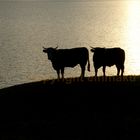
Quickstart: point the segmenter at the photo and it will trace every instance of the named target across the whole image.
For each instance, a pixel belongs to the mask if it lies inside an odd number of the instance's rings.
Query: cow
[[[64,49],[58,49],[58,47],[54,48],[51,47],[47,48],[43,47],[43,52],[48,54],[48,58],[52,63],[53,68],[55,69],[57,73],[58,79],[60,79],[60,73],[61,71],[62,79],[64,79],[64,71],[65,67],[74,67],[79,64],[81,68],[81,78],[84,78],[85,72],[85,68],[88,61],[88,71],[90,71],[90,70],[89,53],[87,48],[83,47],[78,48]]]
[[[123,76],[124,70],[125,55],[125,51],[123,49],[119,48],[102,48],[98,47],[96,48],[90,47],[92,48],[91,51],[92,52],[94,52],[93,58],[93,62],[95,71],[95,77],[97,77],[97,73],[99,68],[102,67],[103,67],[103,74],[105,78],[105,72],[106,66],[112,67],[111,66],[115,65],[117,69],[117,76],[119,76],[120,72],[121,69],[121,76]]]

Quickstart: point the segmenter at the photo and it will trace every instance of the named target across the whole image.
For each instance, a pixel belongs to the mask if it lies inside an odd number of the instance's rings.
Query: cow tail
[[[88,57],[88,63],[87,70],[90,71],[90,62]]]

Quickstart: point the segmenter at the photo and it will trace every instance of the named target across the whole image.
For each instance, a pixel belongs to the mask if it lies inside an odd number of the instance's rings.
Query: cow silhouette
[[[105,72],[106,66],[112,67],[110,66],[116,65],[117,70],[117,74],[119,77],[120,71],[121,69],[121,76],[123,76],[124,70],[125,55],[125,51],[123,49],[119,48],[98,48],[100,47],[94,48],[92,46],[91,52],[94,52],[93,57],[93,61],[95,72],[95,76],[97,76],[98,69],[101,67],[103,67],[103,74],[105,78]]]
[[[53,68],[56,70],[58,77],[59,80],[60,78],[60,73],[61,71],[62,79],[64,79],[64,71],[65,67],[74,67],[79,64],[81,68],[81,78],[84,78],[85,74],[85,68],[88,61],[88,71],[90,71],[90,70],[89,53],[87,48],[83,47],[78,48],[64,49],[58,49],[58,47],[54,48],[50,47],[51,48],[47,48],[43,47],[43,52],[48,54],[48,58],[52,63]]]

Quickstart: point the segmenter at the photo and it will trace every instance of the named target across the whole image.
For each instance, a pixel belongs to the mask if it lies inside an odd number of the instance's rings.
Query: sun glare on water
[[[128,73],[132,73],[138,75],[136,74],[140,74],[140,1],[130,1],[128,5],[128,11],[127,24],[126,41],[128,43],[127,46],[128,53],[126,57],[127,60],[128,59],[129,59],[128,68],[129,69]],[[130,57],[128,58],[127,57],[127,56]]]

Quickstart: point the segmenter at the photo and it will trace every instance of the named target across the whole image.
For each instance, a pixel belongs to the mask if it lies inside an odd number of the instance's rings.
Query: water
[[[57,77],[56,73],[51,66],[51,62],[47,60],[47,56],[42,52],[42,46],[50,47],[54,47],[58,44],[60,48],[68,48],[79,47],[84,46],[90,49],[89,46],[90,45],[94,47],[119,47],[123,48],[126,52],[125,71],[125,75],[131,74],[132,75],[136,75],[140,74],[140,66],[139,62],[140,58],[140,41],[139,37],[140,31],[140,1],[125,1],[121,2],[115,1],[105,1],[79,2],[81,1],[73,2],[26,2],[0,2],[0,88],[6,87],[14,85],[28,82],[41,80],[55,78]],[[74,69],[70,68],[66,68],[65,73],[65,77],[80,76],[80,67],[76,66]],[[106,69],[106,75],[116,75],[116,70],[114,66]],[[91,72],[86,71],[86,76],[93,76],[94,74],[93,66],[91,64]],[[92,64],[92,53],[90,53],[90,60]],[[102,75],[102,69],[99,70],[99,75]]]

